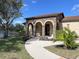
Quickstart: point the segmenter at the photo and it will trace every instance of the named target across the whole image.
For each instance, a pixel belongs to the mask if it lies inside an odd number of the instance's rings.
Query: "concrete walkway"
[[[55,54],[51,52],[50,52],[44,48],[44,47],[53,45],[58,43],[60,42],[58,42],[53,44],[53,42],[51,41],[42,41],[37,40],[33,41],[27,41],[25,45],[25,47],[29,54],[35,59],[66,59],[62,57]],[[59,43],[63,44],[62,42]]]

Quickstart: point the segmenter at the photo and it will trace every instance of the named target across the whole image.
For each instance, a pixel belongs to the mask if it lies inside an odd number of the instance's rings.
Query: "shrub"
[[[64,30],[64,36],[63,34],[64,38],[64,41],[65,47],[72,49],[76,48],[77,46],[76,42],[75,44],[76,35],[74,31],[70,31],[68,28],[64,28],[63,32]]]
[[[71,29],[65,28],[62,30],[58,30],[56,34],[56,39],[62,41],[64,41],[64,44],[66,48],[68,48],[73,49],[77,47],[77,43],[76,45],[75,40],[77,36],[77,34],[75,32],[70,30]]]
[[[59,41],[63,41],[64,40],[63,31],[64,30],[57,30],[56,33],[56,40]]]

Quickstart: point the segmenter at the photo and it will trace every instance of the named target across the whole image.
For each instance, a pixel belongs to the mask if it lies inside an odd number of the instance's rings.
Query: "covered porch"
[[[30,37],[42,37],[42,39],[48,39],[46,38],[51,39],[55,39],[56,37],[56,30],[60,28],[59,25],[60,24],[55,21],[53,22],[54,21],[49,21],[49,20],[43,23],[41,22],[37,22],[34,24],[30,24],[32,23],[28,24],[28,33]]]

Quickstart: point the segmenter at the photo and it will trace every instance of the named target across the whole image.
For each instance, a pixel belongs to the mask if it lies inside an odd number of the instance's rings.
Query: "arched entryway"
[[[42,26],[41,22],[37,22],[35,28],[36,28],[35,32],[36,30],[36,36],[42,36]]]
[[[28,28],[29,32],[28,30],[30,36],[34,35],[33,34],[33,24],[31,23],[28,24]]]
[[[53,26],[52,22],[48,21],[45,23],[45,36],[51,36],[53,33]]]

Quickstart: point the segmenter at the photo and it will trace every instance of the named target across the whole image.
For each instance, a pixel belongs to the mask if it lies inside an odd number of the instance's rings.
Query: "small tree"
[[[15,31],[15,26],[12,24],[10,24],[9,29],[9,31]]]
[[[19,33],[19,35],[24,35],[25,31],[24,30],[24,26],[21,24],[17,23],[15,26],[15,31]]]
[[[17,23],[15,26],[15,29],[18,33],[18,31],[22,31],[24,28],[25,27],[21,24]]]

